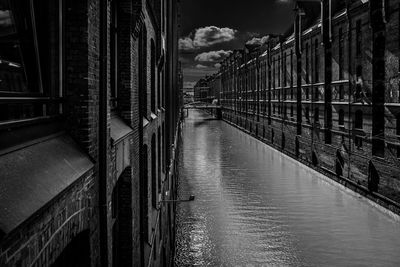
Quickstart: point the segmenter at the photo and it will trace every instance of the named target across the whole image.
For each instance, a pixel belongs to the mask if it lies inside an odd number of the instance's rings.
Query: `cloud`
[[[197,69],[207,69],[208,67],[204,65],[200,64],[199,64],[195,66]]]
[[[202,62],[215,62],[223,59],[228,56],[233,52],[231,51],[220,50],[218,51],[212,51],[206,52],[199,54],[195,57],[195,61]]]
[[[219,63],[217,63],[213,66],[216,68],[220,68],[221,66],[221,64]]]
[[[269,37],[267,36],[266,36],[259,38],[255,37],[251,39],[246,42],[246,45],[257,45],[257,46],[265,44],[268,41]]]
[[[12,22],[11,20],[10,11],[8,10],[0,10],[0,27],[7,27],[11,26]]]
[[[188,36],[179,39],[179,50],[193,50],[211,46],[217,44],[231,41],[235,39],[235,35],[237,31],[233,29],[225,27],[226,28],[221,28],[214,26],[208,26],[206,27],[198,28]]]

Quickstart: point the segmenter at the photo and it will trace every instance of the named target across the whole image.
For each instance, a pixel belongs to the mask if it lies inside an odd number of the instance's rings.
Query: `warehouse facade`
[[[372,0],[368,1],[352,0],[296,1],[294,25],[283,35],[269,35],[265,44],[259,47],[249,47],[236,51],[222,63],[221,72],[222,87],[221,98],[224,119],[249,132],[275,148],[310,166],[396,212],[400,212],[400,137],[399,58],[400,54],[399,3],[394,0]]]
[[[179,134],[178,75],[177,51],[179,6],[176,0],[12,0],[1,0],[0,53],[0,266],[146,266],[153,265],[170,266],[174,247],[174,206],[165,204],[162,200],[175,198],[175,159]]]

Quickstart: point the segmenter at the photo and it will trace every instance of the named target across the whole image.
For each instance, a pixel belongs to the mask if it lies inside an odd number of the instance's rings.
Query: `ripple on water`
[[[178,188],[180,196],[196,195],[196,201],[178,204],[177,217],[176,266],[367,266],[400,266],[400,222],[382,212],[366,200],[361,198],[304,166],[286,157],[251,137],[220,121],[206,120],[207,114],[192,111],[184,126],[182,148],[179,165],[180,177]]]

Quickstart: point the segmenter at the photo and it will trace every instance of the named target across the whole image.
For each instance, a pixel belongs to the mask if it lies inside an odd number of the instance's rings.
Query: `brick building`
[[[221,76],[220,72],[210,76],[207,76],[201,79],[195,84],[194,89],[194,100],[197,101],[205,102],[210,103],[215,99],[219,100],[221,87]]]
[[[170,266],[174,247],[174,206],[160,201],[175,198],[175,159],[179,134],[178,75],[177,51],[179,6],[177,0],[0,0],[0,222],[0,266]]]
[[[221,68],[222,82],[221,101],[224,119],[249,132],[275,148],[312,167],[394,211],[400,213],[400,134],[399,61],[400,53],[399,2],[394,0],[319,0],[296,1],[294,25],[283,35],[269,35],[266,42],[260,47],[249,47],[236,51],[224,61]]]

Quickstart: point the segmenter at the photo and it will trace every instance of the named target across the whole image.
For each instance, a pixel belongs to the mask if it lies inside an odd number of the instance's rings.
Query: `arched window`
[[[339,126],[344,126],[344,112],[341,108],[341,110],[339,110],[339,120],[338,122]]]
[[[156,88],[155,82],[156,84],[156,51],[155,44],[153,39],[151,39],[151,82],[151,111],[154,113],[156,113],[156,93],[155,86]]]
[[[363,112],[361,110],[357,110],[355,114],[355,123],[354,125],[356,129],[362,129],[363,127]]]

